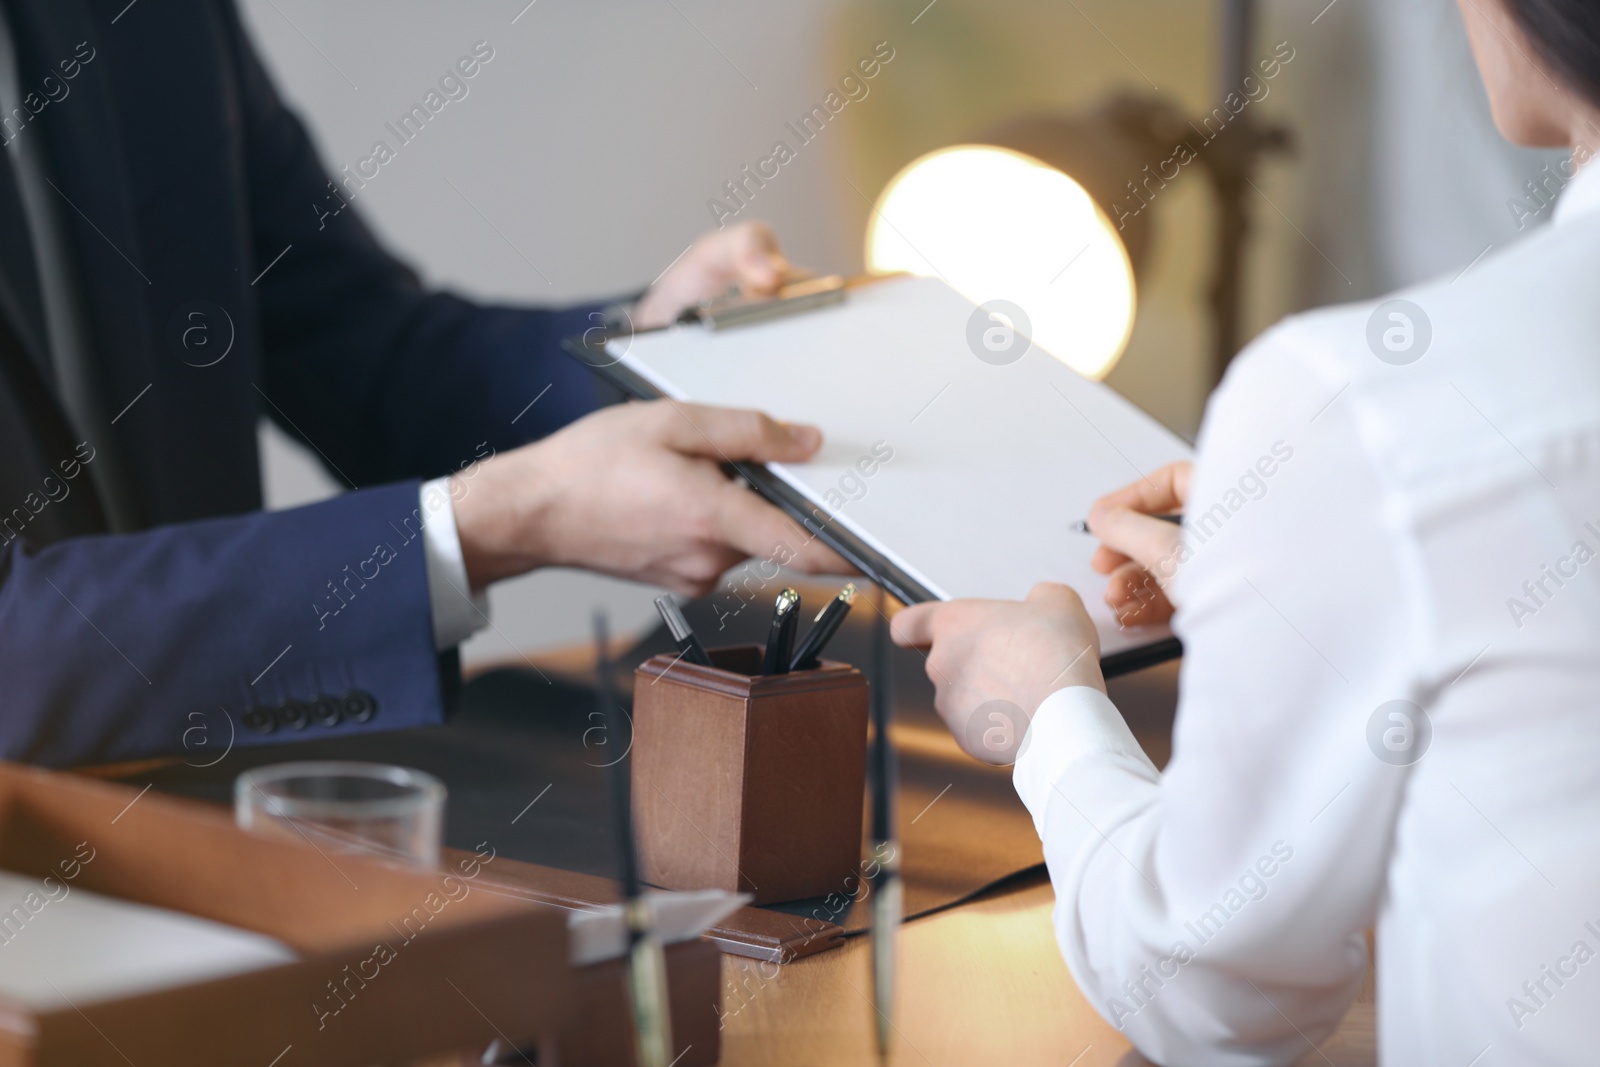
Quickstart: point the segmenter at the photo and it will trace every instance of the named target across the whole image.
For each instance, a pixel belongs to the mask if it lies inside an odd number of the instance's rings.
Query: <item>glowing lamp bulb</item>
[[[1136,289],[1130,259],[1114,225],[1074,179],[1028,155],[988,145],[957,145],[927,154],[909,164],[883,189],[869,223],[866,260],[870,272],[902,272],[942,278],[976,304],[1005,299],[1023,309],[1031,322],[1031,341],[1086,377],[1103,378],[1120,358],[1133,328]]]

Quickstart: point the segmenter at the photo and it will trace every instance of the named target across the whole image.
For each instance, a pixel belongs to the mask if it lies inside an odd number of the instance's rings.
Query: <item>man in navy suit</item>
[[[430,290],[379,246],[353,209],[327,210],[339,197],[298,119],[283,106],[228,0],[6,0],[0,8],[0,129],[8,157],[0,168],[0,757],[64,766],[178,751],[196,721],[231,719],[240,743],[440,723],[458,679],[455,645],[485,621],[480,591],[493,581],[546,565],[578,566],[700,593],[742,557],[775,553],[804,568],[838,567],[840,561],[719,470],[722,459],[801,460],[821,443],[815,429],[780,425],[755,414],[660,403],[603,407],[590,371],[559,353],[558,342],[601,321],[600,305],[555,310],[485,307]],[[785,267],[767,230],[745,225],[706,236],[632,308],[637,327],[665,324],[683,307],[736,281],[755,291],[775,287]],[[351,490],[330,501],[287,511],[263,513],[255,426],[263,414],[314,449]]]

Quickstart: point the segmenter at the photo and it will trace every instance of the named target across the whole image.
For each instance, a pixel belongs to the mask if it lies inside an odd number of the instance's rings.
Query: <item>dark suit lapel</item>
[[[135,397],[156,379],[151,312],[152,282],[147,274],[118,115],[111,56],[101,40],[118,31],[108,16],[92,15],[86,0],[6,0],[19,53],[29,58],[18,66],[25,79],[24,93],[41,85],[46,76],[62,79],[64,62],[77,70],[66,98],[47,104],[32,122],[46,142],[50,177],[61,200],[58,216],[70,242],[83,307],[91,324],[92,353],[103,398],[112,413],[124,399]],[[124,423],[114,429],[125,472],[136,479],[143,440]]]
[[[0,212],[0,310],[13,338],[21,347],[45,382],[53,384],[54,378],[35,264],[32,236],[25,217],[10,149],[0,147]],[[0,127],[0,141],[9,136],[4,127]]]
[[[151,283],[144,271],[124,150],[115,108],[117,91],[108,59],[97,43],[104,29],[96,26],[83,0],[7,0],[19,53],[19,69],[25,100],[30,92],[39,98],[46,77],[68,84],[70,91],[63,100],[46,104],[30,124],[44,134],[50,159],[50,178],[62,200],[60,215],[64,226],[74,234],[79,269],[98,273],[104,264],[116,263],[118,268],[104,279],[114,288],[148,287]],[[62,64],[71,64],[78,73],[68,83],[63,76]],[[84,279],[85,286],[94,290],[96,279]],[[86,62],[79,61],[85,54],[95,57]]]
[[[83,472],[79,461],[93,459],[95,452],[72,433],[44,382],[5,321],[0,321],[0,459],[0,508],[10,509],[0,511],[0,544],[8,543],[20,534],[37,547],[65,538],[103,532],[109,527],[90,477],[70,485]]]

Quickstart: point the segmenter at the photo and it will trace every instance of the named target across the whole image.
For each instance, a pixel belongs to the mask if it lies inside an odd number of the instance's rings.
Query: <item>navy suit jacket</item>
[[[340,200],[301,123],[282,103],[228,0],[167,0],[127,7],[126,0],[7,0],[28,116],[11,116],[6,135],[42,138],[77,275],[106,412],[117,413],[112,441],[85,440],[65,419],[47,353],[3,276],[0,292],[0,757],[59,765],[185,752],[205,762],[235,744],[439,723],[457,678],[455,656],[435,654],[417,508],[419,482],[554,430],[598,403],[588,370],[559,353],[558,340],[593,325],[594,306],[552,311],[486,307],[422,288],[414,274],[379,247],[353,205],[330,215]],[[256,423],[263,414],[312,447],[352,490],[326,503],[266,514],[262,510]],[[115,448],[137,511],[137,531],[111,534],[89,481],[96,456]]]

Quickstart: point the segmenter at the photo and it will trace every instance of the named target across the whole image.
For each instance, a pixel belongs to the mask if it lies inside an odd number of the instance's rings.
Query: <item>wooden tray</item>
[[[256,837],[236,828],[227,813],[205,805],[0,762],[0,868],[43,879],[87,842],[94,858],[78,868],[71,887],[200,917],[278,939],[300,955],[294,962],[222,978],[49,1010],[0,998],[0,1067],[209,1067],[221,1063],[322,1067],[364,1067],[487,1046],[495,1038],[526,1048],[559,1048],[563,1063],[631,1063],[622,965],[616,960],[577,970],[569,965],[566,915],[501,892],[480,892],[497,858],[466,867],[455,854],[440,872],[420,872],[353,855],[324,853],[313,844]],[[715,1063],[719,1051],[713,1011],[719,991],[718,953],[710,943],[692,942],[669,949],[676,1045],[688,1048],[679,1065]],[[329,995],[329,984],[371,960],[379,943],[390,943],[393,956],[329,1021],[315,1009]],[[427,920],[412,920],[406,941],[396,928],[420,907]]]

